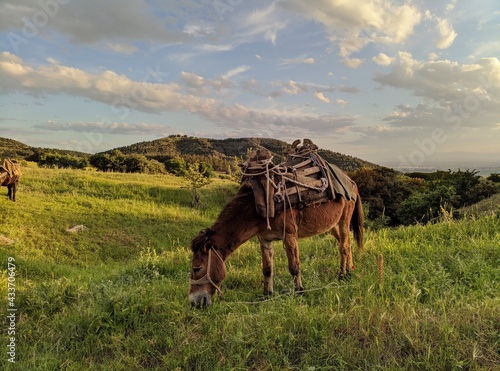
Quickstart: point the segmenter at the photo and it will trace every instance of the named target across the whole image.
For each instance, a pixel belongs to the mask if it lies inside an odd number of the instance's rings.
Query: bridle
[[[189,281],[190,285],[200,286],[209,283],[217,290],[219,296],[222,296],[222,291],[218,285],[211,279],[210,275],[211,257],[212,257],[211,252],[213,251],[221,261],[225,265],[224,261],[217,251],[212,248],[209,248],[208,257],[207,270],[205,275],[201,278],[196,280],[190,279]]]

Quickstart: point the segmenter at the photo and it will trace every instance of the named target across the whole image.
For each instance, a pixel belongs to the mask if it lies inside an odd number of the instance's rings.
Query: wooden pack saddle
[[[22,174],[21,172],[20,165],[16,160],[5,159],[0,167],[0,174],[4,174],[4,178],[8,176],[12,181],[18,181],[20,178]]]
[[[304,144],[299,146],[301,140],[296,140],[292,145],[291,150],[286,153],[287,157],[285,161],[277,165],[272,162],[273,157],[270,151],[264,148],[255,150],[250,154],[249,158],[242,167],[242,183],[251,188],[254,194],[257,212],[261,217],[271,218],[287,209],[294,208],[302,208],[313,204],[325,202],[342,196],[349,200],[351,199],[353,182],[343,171],[334,165],[328,164],[317,152],[318,147],[308,139],[304,139]]]

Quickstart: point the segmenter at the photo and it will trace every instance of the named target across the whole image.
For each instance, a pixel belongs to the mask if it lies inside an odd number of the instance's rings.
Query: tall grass
[[[404,369],[413,370],[496,369],[500,363],[500,219],[492,215],[471,220],[451,221],[433,225],[386,229],[366,234],[364,252],[354,251],[356,271],[348,282],[335,281],[339,254],[331,236],[320,236],[300,241],[303,282],[310,291],[295,296],[282,245],[275,242],[275,297],[268,301],[262,299],[260,250],[256,241],[250,241],[235,252],[228,262],[228,276],[222,285],[225,295],[206,310],[192,310],[186,301],[190,266],[189,242],[201,228],[211,225],[224,204],[235,190],[234,184],[220,180],[201,190],[202,209],[191,209],[191,194],[176,177],[39,169],[32,167],[25,169],[16,204],[5,200],[0,203],[0,234],[15,241],[13,245],[0,247],[0,258],[6,268],[8,256],[15,256],[17,272],[16,303],[18,309],[16,364],[10,364],[5,353],[0,356],[0,367],[23,370],[81,369],[238,370],[303,370]],[[87,229],[75,234],[66,232],[66,228],[82,223]],[[6,298],[7,274],[3,269],[2,280]],[[378,268],[380,255],[383,259],[382,277]]]

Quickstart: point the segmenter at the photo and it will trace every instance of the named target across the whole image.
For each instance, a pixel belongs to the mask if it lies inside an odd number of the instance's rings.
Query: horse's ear
[[[211,230],[207,228],[208,229],[201,230],[197,236],[192,240],[191,245],[191,249],[194,253],[200,249],[205,249],[205,247],[209,241],[210,239],[210,235],[212,234]]]
[[[201,232],[203,232],[203,237],[202,250],[204,253],[208,253],[208,250],[212,248],[213,247],[212,244],[211,237],[213,234],[212,230],[211,230],[208,228]]]

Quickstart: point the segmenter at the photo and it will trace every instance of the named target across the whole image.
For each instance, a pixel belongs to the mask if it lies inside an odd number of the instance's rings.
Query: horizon
[[[456,162],[491,167],[500,156],[500,79],[499,4],[493,0],[482,0],[471,4],[453,0],[437,4],[429,0],[390,3],[379,0],[354,0],[349,3],[322,0],[306,3],[299,0],[265,1],[195,1],[164,4],[156,0],[133,0],[124,7],[120,0],[75,2],[56,0],[37,2],[25,0],[4,0],[0,6],[0,134],[33,146],[93,153],[176,134],[216,139],[267,137],[289,142],[299,138],[310,138],[322,148],[390,167],[426,167]]]

